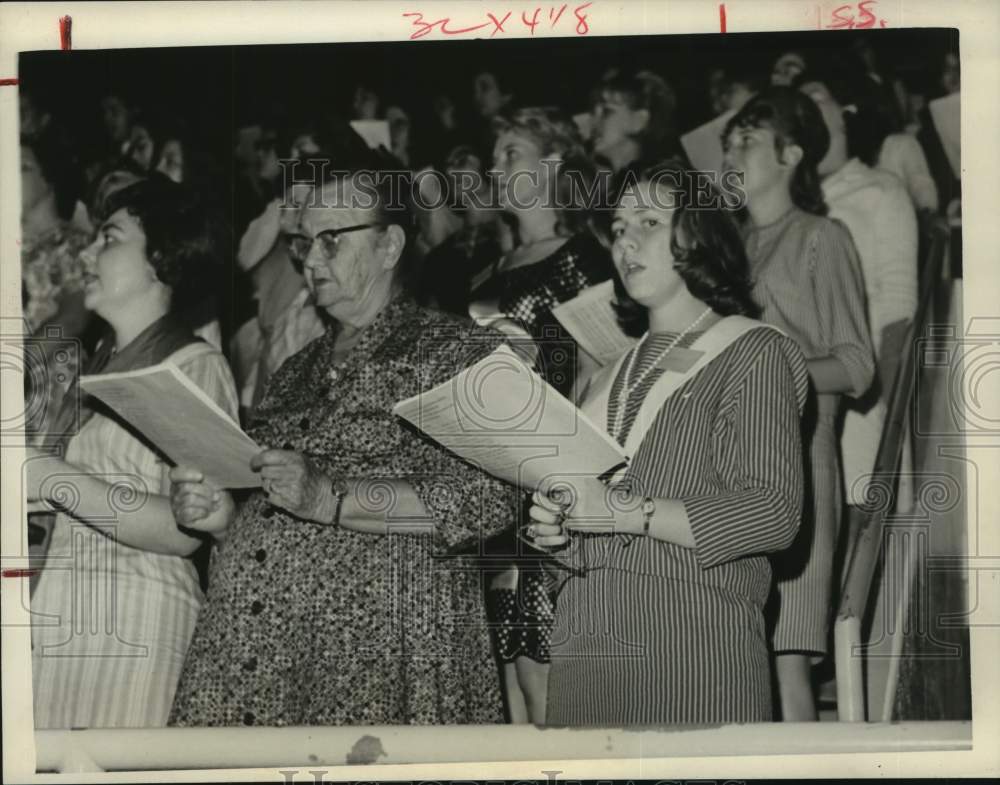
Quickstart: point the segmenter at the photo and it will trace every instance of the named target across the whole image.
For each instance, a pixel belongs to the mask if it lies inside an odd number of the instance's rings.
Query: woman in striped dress
[[[528,536],[573,569],[557,597],[546,723],[552,725],[618,725],[766,721],[771,719],[770,671],[763,609],[772,583],[767,554],[788,546],[796,535],[803,488],[800,416],[808,387],[804,361],[792,340],[754,320],[746,262],[737,228],[720,207],[695,210],[692,178],[683,173],[668,185],[669,162],[643,171],[619,201],[612,224],[619,318],[627,332],[647,331],[634,349],[593,378],[583,409],[632,456],[627,468],[608,485],[595,478],[560,477],[534,493]]]
[[[31,601],[34,716],[36,728],[115,727],[164,726],[203,597],[191,555],[203,540],[176,526],[167,495],[170,486],[165,458],[113,413],[85,397],[78,416],[74,388],[42,450],[33,450],[27,464],[28,500],[58,510],[44,567]],[[109,323],[110,331],[84,369],[85,374],[129,371],[170,360],[235,420],[237,402],[233,380],[223,356],[172,318],[212,261],[204,213],[178,185],[158,176],[116,192],[96,241],[83,252],[85,305]]]
[[[754,298],[762,307],[761,320],[778,327],[797,341],[806,359],[816,397],[808,412],[805,433],[808,439],[808,488],[802,531],[794,546],[775,560],[779,599],[773,643],[783,719],[793,722],[817,719],[811,680],[811,661],[825,654],[830,616],[833,559],[840,522],[843,495],[835,422],[843,394],[859,397],[867,391],[874,376],[874,356],[866,315],[864,282],[859,257],[846,226],[827,217],[817,169],[831,142],[820,112],[809,97],[789,87],[773,87],[753,98],[728,122],[724,137],[728,168],[743,172],[746,200],[745,245],[754,279]]]

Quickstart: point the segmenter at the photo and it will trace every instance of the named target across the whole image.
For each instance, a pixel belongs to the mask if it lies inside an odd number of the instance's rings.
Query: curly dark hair
[[[214,285],[219,258],[218,241],[209,219],[209,213],[191,190],[154,171],[148,178],[115,191],[107,199],[104,214],[109,216],[123,209],[138,220],[145,235],[147,258],[159,280],[172,289],[171,311],[177,313],[204,298],[207,289]]]
[[[700,180],[677,157],[650,164],[637,164],[626,177],[627,187],[646,182],[658,190],[658,195],[669,197],[663,204],[673,205],[671,247],[675,269],[685,283],[690,294],[723,316],[740,315],[756,318],[761,311],[751,296],[752,288],[749,265],[738,226],[719,192],[713,187]],[[629,296],[616,270],[614,284],[616,301],[613,305],[621,327],[630,336],[639,336],[648,329],[648,311]]]
[[[830,143],[829,133],[822,116],[812,99],[792,87],[772,86],[755,96],[735,115],[728,121],[722,136],[724,144],[734,129],[766,128],[774,132],[776,149],[780,156],[788,145],[800,146],[804,154],[796,167],[791,184],[790,191],[793,203],[802,210],[817,215],[827,215],[827,206],[823,198],[817,167],[826,154]]]

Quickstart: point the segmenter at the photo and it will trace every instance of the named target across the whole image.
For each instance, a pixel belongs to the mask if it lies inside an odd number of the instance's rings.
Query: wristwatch
[[[336,499],[335,513],[332,523],[334,525],[339,525],[341,513],[344,501],[349,492],[348,486],[345,480],[339,477],[334,477],[331,482],[331,490]]]
[[[655,512],[655,503],[651,497],[645,497],[641,506],[641,511],[643,515],[643,536],[649,536],[650,532],[651,519]]]

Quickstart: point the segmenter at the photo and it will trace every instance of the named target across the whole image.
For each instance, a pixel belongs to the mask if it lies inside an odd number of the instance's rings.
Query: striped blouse
[[[786,548],[797,532],[802,498],[802,454],[799,419],[808,388],[808,378],[802,355],[791,340],[769,329],[756,329],[741,337],[672,396],[661,409],[632,460],[623,480],[638,494],[683,501],[697,546],[692,550],[651,539],[588,537],[587,567],[603,567],[715,585],[764,605],[770,586],[770,570],[764,554]],[[655,368],[628,400],[621,444],[626,438],[646,394],[663,372]],[[633,372],[637,377],[674,335],[668,333],[652,336]],[[625,371],[621,372],[611,388],[607,418],[608,432],[615,421]],[[680,345],[689,347],[700,335],[692,332]]]

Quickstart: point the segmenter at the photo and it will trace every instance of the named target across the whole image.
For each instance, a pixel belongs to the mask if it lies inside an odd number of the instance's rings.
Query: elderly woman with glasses
[[[333,320],[329,330],[288,360],[271,376],[247,432],[265,449],[252,460],[264,486],[239,502],[234,516],[225,494],[190,468],[175,468],[173,502],[177,518],[191,528],[215,531],[222,540],[213,565],[207,602],[194,635],[171,716],[177,726],[501,723],[502,699],[483,608],[483,589],[473,556],[480,540],[510,525],[517,491],[462,461],[393,417],[393,403],[439,384],[500,346],[501,334],[416,306],[407,294],[407,212],[393,209],[378,183],[356,170],[322,184],[302,213],[301,230],[308,246],[303,273],[315,301]]]

